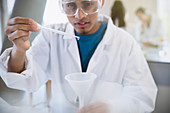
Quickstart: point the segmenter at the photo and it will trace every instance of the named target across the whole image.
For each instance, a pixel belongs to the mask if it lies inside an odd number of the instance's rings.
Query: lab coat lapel
[[[68,45],[68,49],[69,53],[72,58],[76,63],[78,67],[79,71],[81,71],[81,65],[79,52],[77,43],[76,38],[68,36],[67,37],[65,34],[64,39],[67,39],[69,44]],[[68,33],[74,35],[75,35],[73,26],[69,23],[68,23],[66,27],[66,33]]]
[[[98,63],[99,60],[103,60],[101,58],[101,56],[105,54],[102,52],[109,50],[109,48],[110,48],[113,41],[115,37],[115,34],[117,34],[113,31],[117,31],[113,29],[116,29],[114,25],[113,24],[111,19],[109,19],[107,23],[108,23],[107,26],[107,28],[103,38],[99,44],[90,61],[88,65],[87,72],[93,72],[93,71],[96,66],[96,65],[100,65]]]

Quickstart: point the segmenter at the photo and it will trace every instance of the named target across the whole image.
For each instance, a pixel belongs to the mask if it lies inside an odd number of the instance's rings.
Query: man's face
[[[84,13],[82,9],[83,9],[82,7],[78,7],[79,9],[76,15],[74,16],[67,16],[67,17],[69,21],[73,26],[77,33],[84,35],[87,35],[95,33],[98,29],[99,27],[98,17],[98,13],[90,14],[88,14],[88,15]],[[83,1],[84,0],[75,0],[77,4],[78,3],[79,3]],[[87,7],[91,4],[89,4],[85,6],[87,6]],[[72,7],[71,5],[70,7]]]
[[[86,15],[82,13],[84,12],[79,11],[77,15],[75,16],[68,16],[68,18],[69,22],[73,25],[75,30],[76,30],[76,32],[80,34],[87,35],[95,33],[98,29],[98,22],[97,17],[98,19],[98,14],[96,13],[97,14]]]

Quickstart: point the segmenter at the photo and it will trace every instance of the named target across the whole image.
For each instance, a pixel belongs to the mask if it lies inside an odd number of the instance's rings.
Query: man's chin
[[[77,33],[81,35],[88,35],[89,31],[84,28],[85,29],[81,28],[83,29],[76,30]]]

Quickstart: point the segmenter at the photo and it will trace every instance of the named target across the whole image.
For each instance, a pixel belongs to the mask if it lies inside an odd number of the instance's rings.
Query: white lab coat
[[[163,40],[165,38],[165,34],[163,24],[161,20],[159,19],[157,15],[153,14],[151,14],[151,22],[149,27],[146,27],[145,31],[142,33],[141,31],[141,38],[140,36],[141,42],[149,42],[156,45],[160,44],[161,40]]]
[[[111,113],[140,113],[149,112],[153,111],[155,105],[155,101],[157,92],[157,88],[151,74],[146,61],[143,55],[139,46],[129,34],[113,25],[112,20],[105,16],[99,16],[99,21],[106,22],[108,25],[104,36],[93,55],[88,65],[87,72],[91,73],[95,73],[97,76],[94,86],[89,92],[86,96],[86,104],[91,103],[98,101],[102,101],[107,102],[111,109]],[[35,39],[30,50],[27,53],[26,66],[26,70],[20,74],[7,72],[7,63],[9,59],[9,54],[12,49],[8,49],[0,56],[0,71],[2,79],[4,80],[8,87],[24,90],[32,92],[36,90],[49,79],[53,80],[52,81],[52,94],[51,105],[54,113],[76,113],[77,109],[76,105],[76,101],[77,97],[68,84],[66,80],[64,80],[65,75],[77,72],[81,72],[81,66],[78,48],[76,39],[68,36],[64,36],[47,31],[42,31]],[[48,27],[52,27],[50,28],[61,30],[74,35],[74,30],[71,24],[67,23],[68,24],[52,25]]]

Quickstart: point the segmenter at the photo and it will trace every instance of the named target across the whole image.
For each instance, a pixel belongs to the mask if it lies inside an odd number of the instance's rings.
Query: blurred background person
[[[126,25],[125,18],[125,8],[123,4],[120,0],[116,0],[113,5],[111,11],[111,17],[113,21],[113,23],[117,26],[125,29]]]
[[[111,13],[110,15],[114,24],[120,28],[127,31],[128,32],[136,39],[137,42],[139,39],[139,34],[140,30],[139,30],[140,28],[138,24],[136,24],[128,22],[128,13],[126,13],[126,10],[122,1],[120,0],[115,0],[111,9]]]
[[[140,39],[141,43],[146,46],[157,46],[163,42],[164,40],[164,31],[162,22],[157,15],[156,15],[152,13],[152,14],[148,12],[145,12],[147,11],[143,8],[141,7],[136,10],[136,16],[138,17],[141,22],[141,26]]]

